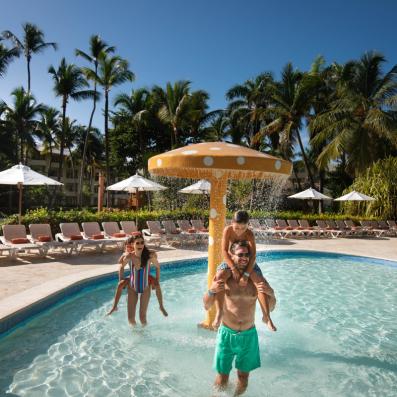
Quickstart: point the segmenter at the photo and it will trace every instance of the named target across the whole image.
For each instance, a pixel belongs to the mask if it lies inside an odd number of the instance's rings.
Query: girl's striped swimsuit
[[[132,263],[131,259],[129,263],[130,269],[130,286],[138,293],[143,293],[148,284],[150,269],[149,263],[145,266],[138,269],[135,268]]]

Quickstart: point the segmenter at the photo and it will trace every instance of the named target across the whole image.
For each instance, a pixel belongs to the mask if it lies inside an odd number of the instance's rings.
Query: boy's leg
[[[249,372],[243,372],[239,370],[237,372],[237,380],[236,387],[235,391],[234,396],[238,396],[243,394],[246,390],[248,385]]]
[[[251,273],[250,277],[258,291],[258,301],[259,301],[263,316],[262,320],[267,324],[268,328],[272,331],[276,331],[277,329],[273,323],[272,318],[271,320],[270,313],[273,308],[274,310],[275,299],[273,290],[267,282],[262,275],[258,274],[255,270]],[[272,305],[270,305],[270,300],[272,301]]]
[[[218,373],[215,379],[214,386],[217,390],[218,391],[222,391],[226,390],[228,384],[229,376],[228,374],[224,374]]]
[[[163,300],[161,288],[159,283],[156,283],[158,284],[154,286],[156,295],[159,305],[160,311],[161,311],[163,315],[167,317],[168,315],[167,311],[165,309],[163,304]]]
[[[138,295],[136,291],[132,288],[128,287],[127,309],[128,315],[128,320],[130,324],[130,325],[135,326],[136,324],[135,316],[136,314],[136,308],[138,300]]]
[[[112,314],[115,311],[117,311],[118,302],[119,302],[122,292],[122,291],[128,284],[128,280],[126,279],[124,279],[119,281],[116,291],[113,305],[111,309],[107,314],[108,315]]]
[[[215,302],[216,313],[215,318],[212,324],[213,329],[218,329],[221,323],[223,313],[224,299],[225,293],[224,291],[222,292],[218,292],[215,296]],[[229,268],[228,268],[226,264],[223,264],[219,266],[215,276],[215,280],[221,280],[225,282],[226,284],[226,280],[231,276],[231,272]]]

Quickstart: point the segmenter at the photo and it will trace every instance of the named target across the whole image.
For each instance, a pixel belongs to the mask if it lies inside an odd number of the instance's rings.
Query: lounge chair
[[[287,222],[283,219],[276,219],[276,221],[277,227],[281,228],[282,231],[285,232],[284,238],[286,238],[290,236],[297,237],[303,235],[303,233],[299,230],[297,230],[287,224]]]
[[[130,235],[139,231],[136,225],[135,221],[121,221],[120,224],[122,228],[122,232],[129,236]],[[147,235],[144,234],[145,241],[150,244],[154,244],[155,246],[159,247],[161,246],[162,240],[160,237]]]
[[[19,250],[18,248],[14,248],[10,246],[5,245],[1,243],[0,244],[0,256],[5,256],[4,252],[5,253],[7,253],[9,257],[13,259],[16,258],[18,250]]]
[[[299,225],[305,229],[303,230],[310,230],[312,231],[314,236],[320,237],[326,234],[325,233],[322,229],[318,228],[320,227],[315,227],[310,225],[307,219],[301,219],[299,220],[298,221]]]
[[[125,242],[128,238],[127,234],[121,230],[117,222],[113,221],[109,221],[111,222],[102,222],[102,227],[106,238],[112,238],[120,242]]]
[[[31,239],[35,244],[40,245],[46,248],[47,250],[59,248],[64,249],[67,254],[71,254],[73,249],[73,245],[68,241],[58,241],[54,240],[51,229],[51,226],[48,224],[30,224],[29,228]]]
[[[96,241],[102,250],[105,246],[117,244],[119,243],[119,239],[109,237],[105,236],[105,235],[101,230],[98,222],[83,222],[82,225],[83,231],[83,235],[84,239]]]
[[[333,220],[326,220],[326,223],[329,229],[332,230],[338,230],[342,233],[337,237],[346,237],[352,234],[350,230],[346,228],[346,226],[343,222],[343,226],[341,227]]]
[[[297,220],[287,220],[289,226],[293,228],[293,229],[301,232],[301,236],[302,235],[305,237],[310,237],[318,233],[311,229],[307,229],[300,225]]]
[[[384,230],[384,234],[388,236],[394,236],[395,234],[395,233],[392,228],[391,230],[389,226],[385,221],[379,221],[373,220],[375,221],[371,221],[372,227],[373,225],[374,230]]]
[[[348,226],[346,224],[343,220],[336,220],[333,222],[337,225],[338,229],[344,231],[346,237],[347,236],[351,236],[359,234],[357,230],[352,229]]]
[[[142,231],[144,235],[144,238],[151,237],[160,238],[160,243],[166,244],[167,240],[165,232],[161,226],[160,222],[158,221],[146,221],[146,223],[148,227],[148,229],[143,229]]]
[[[268,218],[266,219],[265,220],[265,225],[266,223],[268,233],[270,233],[271,237],[278,237],[282,239],[284,239],[287,234],[288,234],[287,231],[277,225],[274,219]]]
[[[395,230],[397,230],[397,224],[395,220],[387,220],[387,225],[388,223],[389,227]]]
[[[121,221],[120,224],[123,232],[128,235],[132,235],[131,234],[139,231],[136,225],[135,221]]]
[[[348,220],[344,220],[345,225],[357,235],[361,236],[365,234],[366,234],[366,232],[362,226],[357,226],[352,220],[346,219]]]
[[[208,230],[205,226],[202,220],[200,219],[193,219],[190,221],[193,227],[194,228],[201,233],[203,233],[208,235]]]
[[[177,223],[181,231],[188,236],[190,236],[191,242],[201,244],[206,239],[207,235],[203,233],[196,230],[191,224],[189,220],[184,219],[182,220],[177,220]]]
[[[61,232],[56,234],[56,239],[59,241],[69,242],[73,247],[73,249],[76,253],[81,252],[84,247],[95,247],[97,250],[102,248],[99,240],[92,240],[84,238],[84,236],[81,232],[78,223],[60,223],[60,228]]]
[[[180,243],[188,242],[190,239],[190,237],[188,233],[184,233],[179,229],[176,226],[173,220],[166,220],[162,221],[162,225],[163,224],[167,240],[167,241],[171,242]]]
[[[366,220],[362,220],[364,221],[360,221],[360,222],[364,229],[369,234],[371,234],[378,238],[382,236],[385,232],[386,231],[373,226],[375,225],[371,222],[373,221]]]
[[[252,229],[257,240],[267,240],[268,237],[272,235],[272,233],[267,229],[269,228],[262,226],[258,219],[252,218],[251,218],[249,222]]]
[[[17,253],[25,251],[29,253],[32,251],[37,251],[40,256],[45,256],[47,252],[46,248],[32,242],[32,241],[26,233],[26,229],[24,225],[2,225],[3,235],[0,239],[3,244],[12,248],[17,249]]]
[[[327,223],[323,220],[316,220],[316,222],[319,228],[322,229],[325,234],[333,238],[336,238],[343,234],[344,233],[340,230],[339,230],[327,225]]]

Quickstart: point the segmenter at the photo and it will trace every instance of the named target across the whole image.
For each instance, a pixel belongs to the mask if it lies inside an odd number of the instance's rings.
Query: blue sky
[[[32,92],[40,102],[59,107],[61,101],[52,93],[52,81],[47,72],[49,65],[58,66],[61,57],[65,56],[68,62],[84,65],[84,61],[73,56],[75,47],[87,51],[89,37],[93,34],[99,34],[108,43],[117,47],[117,54],[129,60],[132,70],[136,75],[136,81],[114,89],[112,95],[138,87],[160,85],[182,79],[191,80],[193,89],[203,89],[210,93],[210,105],[212,109],[226,107],[225,92],[234,84],[243,82],[264,71],[272,71],[277,77],[282,67],[289,61],[302,70],[308,69],[316,56],[322,54],[328,62],[334,61],[343,62],[358,57],[368,50],[377,50],[383,53],[388,61],[386,69],[397,63],[397,40],[394,26],[397,13],[397,0],[334,0],[329,2],[307,0],[293,1],[253,0],[239,1],[125,0],[102,1],[98,0],[35,0],[14,0],[1,5],[0,30],[10,30],[20,37],[22,22],[34,22],[44,31],[46,40],[59,43],[58,51],[49,50],[32,58]],[[15,87],[26,84],[27,78],[25,62],[23,58],[12,63],[5,78],[0,80],[0,98],[9,102],[9,94]],[[68,115],[87,125],[91,106],[90,102],[70,103]],[[102,113],[97,111],[95,125],[103,130]]]

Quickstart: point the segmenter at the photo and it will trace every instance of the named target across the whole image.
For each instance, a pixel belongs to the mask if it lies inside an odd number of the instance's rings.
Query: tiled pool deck
[[[118,270],[117,259],[121,253],[115,250],[100,254],[92,252],[83,253],[77,256],[62,256],[58,254],[51,258],[42,259],[29,256],[14,261],[4,258],[0,258],[0,333],[8,329],[27,316],[27,308],[32,307],[28,310],[30,315],[44,308],[43,303],[47,307],[65,295],[65,288],[76,290],[83,288],[94,278],[112,278]],[[274,241],[267,244],[258,244],[258,251],[269,250],[300,250],[319,251],[364,256],[397,261],[397,238],[371,239],[357,239],[344,239],[312,240],[288,240]],[[206,249],[177,249],[169,247],[159,249],[158,254],[161,263],[186,259],[201,258],[207,255]],[[32,305],[39,302],[44,302],[40,305]]]

